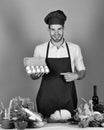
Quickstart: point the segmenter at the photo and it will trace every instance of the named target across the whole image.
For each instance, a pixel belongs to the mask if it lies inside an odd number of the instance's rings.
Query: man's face
[[[58,24],[54,24],[49,26],[49,30],[50,36],[53,41],[58,42],[62,40],[64,33],[64,27],[62,25]]]

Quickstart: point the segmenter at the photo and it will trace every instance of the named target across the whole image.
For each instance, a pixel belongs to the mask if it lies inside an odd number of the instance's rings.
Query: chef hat
[[[59,10],[55,10],[57,11],[50,12],[44,19],[45,23],[49,25],[56,24],[64,25],[65,22],[67,18],[63,11]]]

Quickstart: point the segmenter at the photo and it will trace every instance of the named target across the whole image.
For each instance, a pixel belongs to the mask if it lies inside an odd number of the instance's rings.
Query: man
[[[34,53],[35,58],[36,57],[45,57],[45,60],[48,67],[49,67],[50,73],[43,75],[41,73],[33,75],[32,79],[36,79],[42,76],[42,80],[39,91],[37,95],[37,99],[36,100],[38,112],[39,112],[45,117],[49,118],[52,113],[53,113],[57,110],[65,109],[71,112],[73,118],[75,111],[74,111],[77,107],[77,97],[75,85],[74,81],[77,80],[84,78],[85,74],[85,67],[83,62],[83,58],[81,52],[81,50],[79,46],[75,44],[70,42],[66,42],[64,38],[64,25],[67,18],[63,11],[59,10],[55,11],[51,12],[46,16],[44,20],[48,27],[49,32],[50,36],[50,40],[47,42],[40,45],[36,46]]]

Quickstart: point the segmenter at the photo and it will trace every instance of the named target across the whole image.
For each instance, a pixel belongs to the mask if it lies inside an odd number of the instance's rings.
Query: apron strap
[[[71,72],[72,72],[71,59],[69,48],[67,42],[65,41],[68,54],[70,63]]]
[[[50,41],[49,41],[47,46],[46,55],[46,60],[48,58],[49,46]]]
[[[70,60],[70,53],[68,45],[66,41],[65,41],[68,54]]]

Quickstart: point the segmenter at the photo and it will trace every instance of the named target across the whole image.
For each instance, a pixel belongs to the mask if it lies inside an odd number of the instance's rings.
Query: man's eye
[[[51,31],[54,31],[54,29],[51,29]]]
[[[60,30],[62,30],[62,28],[57,29]]]

